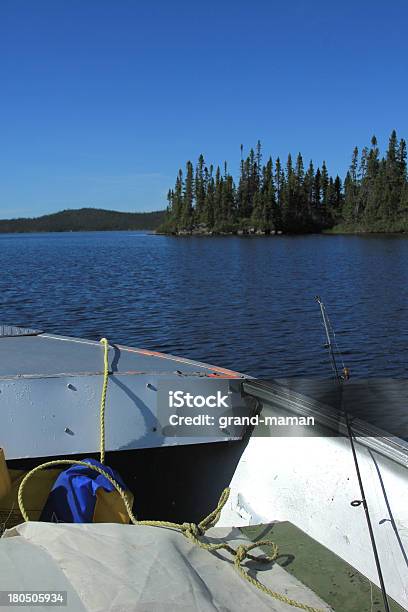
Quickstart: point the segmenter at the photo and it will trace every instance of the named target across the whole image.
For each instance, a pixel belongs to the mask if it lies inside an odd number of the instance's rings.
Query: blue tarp
[[[82,465],[73,465],[58,476],[46,502],[39,521],[70,523],[92,523],[97,499],[97,490],[101,487],[108,492],[114,491],[115,487],[101,474],[92,469]],[[108,473],[125,491],[127,487],[117,472],[105,465],[94,459],[88,458],[83,461],[99,467]]]

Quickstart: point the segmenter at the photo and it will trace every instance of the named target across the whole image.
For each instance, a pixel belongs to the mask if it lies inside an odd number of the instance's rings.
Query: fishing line
[[[365,494],[364,487],[356,451],[355,446],[355,438],[351,426],[349,415],[347,411],[343,409],[347,432],[351,447],[355,469],[360,490],[361,500],[354,500],[351,504],[354,508],[363,505],[372,548],[386,612],[391,612],[389,604],[380,561],[377,548],[369,510]],[[334,342],[337,348],[337,352],[341,359],[344,373],[346,370],[333,330],[324,305],[319,296],[315,297],[320,307],[324,328],[326,333],[327,345],[329,352],[330,360],[335,376],[335,380],[339,390],[341,404],[343,388],[342,384],[344,379],[339,373],[333,348],[332,336],[334,338]]]

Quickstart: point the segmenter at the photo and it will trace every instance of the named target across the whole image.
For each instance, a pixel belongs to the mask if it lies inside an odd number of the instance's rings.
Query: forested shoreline
[[[225,161],[222,168],[207,164],[202,154],[195,166],[188,160],[185,172],[180,169],[173,189],[168,192],[168,204],[165,222],[159,228],[159,232],[179,235],[304,233],[327,231],[340,232],[404,232],[408,230],[408,189],[405,139],[398,140],[395,130],[391,133],[386,154],[381,158],[376,136],[372,137],[370,146],[359,149],[355,147],[349,169],[343,181],[339,176],[331,176],[325,163],[315,168],[311,160],[306,168],[300,152],[294,159],[290,153],[284,165],[278,156],[274,162],[270,156],[264,164],[262,146],[259,141],[244,159],[242,144],[239,179],[236,184]]]
[[[74,210],[66,210],[56,213],[34,218],[0,219],[0,233],[20,233],[53,232],[98,231],[154,230],[165,220],[165,212],[161,211],[141,213],[128,213],[109,210],[89,208],[83,208]]]
[[[9,233],[28,232],[100,231],[119,230],[154,230],[158,233],[179,235],[248,234],[267,234],[328,232],[333,233],[408,232],[408,191],[406,142],[392,131],[385,154],[381,157],[376,137],[372,137],[370,146],[353,149],[350,166],[343,181],[339,176],[331,177],[325,162],[316,168],[311,160],[306,168],[301,153],[294,158],[289,154],[286,162],[268,157],[265,162],[260,141],[244,158],[242,144],[239,176],[236,182],[225,163],[222,168],[207,163],[201,154],[195,167],[189,160],[184,171],[179,170],[174,188],[169,190],[167,210],[145,213],[130,213],[90,208],[64,211],[36,218],[0,219],[0,232]]]

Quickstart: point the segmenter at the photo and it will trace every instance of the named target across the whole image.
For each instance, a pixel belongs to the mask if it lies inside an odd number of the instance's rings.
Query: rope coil
[[[224,542],[218,544],[208,543],[198,539],[205,535],[206,531],[216,525],[230,494],[230,488],[225,488],[215,509],[198,524],[186,522],[181,524],[168,521],[148,520],[137,520],[134,515],[126,493],[113,477],[100,467],[80,460],[60,459],[40,464],[27,473],[21,481],[18,492],[18,504],[23,518],[26,523],[30,520],[24,506],[23,497],[24,489],[29,479],[36,473],[43,469],[60,465],[81,465],[96,471],[107,479],[121,496],[130,520],[133,525],[139,525],[175,529],[181,533],[194,544],[205,550],[212,552],[224,550],[231,554],[234,559],[234,567],[242,578],[264,593],[279,601],[307,612],[324,612],[324,611],[289,598],[282,594],[271,590],[246,572],[242,565],[246,559],[263,563],[272,563],[278,557],[278,547],[273,541],[264,540],[246,545],[239,545],[236,549]],[[105,410],[109,373],[108,353],[109,345],[107,338],[103,338],[99,341],[104,347],[104,374],[100,405],[100,463],[104,464],[105,458]],[[271,555],[255,556],[248,552],[260,546],[269,546],[272,550]]]

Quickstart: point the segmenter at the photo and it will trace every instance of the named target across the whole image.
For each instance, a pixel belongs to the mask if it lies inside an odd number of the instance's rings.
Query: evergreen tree
[[[321,173],[320,168],[317,168],[314,178],[313,184],[312,203],[312,221],[315,226],[319,226],[321,219]]]
[[[321,173],[321,222],[325,227],[328,223],[329,209],[329,177],[325,161],[323,161]]]
[[[407,180],[407,150],[406,141],[403,139],[401,139],[399,145],[397,157],[397,162],[399,170],[399,175],[401,184],[404,184]]]
[[[259,178],[257,166],[255,158],[255,151],[251,148],[249,156],[247,160],[246,165],[248,177],[248,216],[251,216],[254,197],[259,189]]]
[[[284,205],[285,183],[285,177],[283,169],[279,157],[277,157],[275,165],[275,176],[276,196],[277,206],[280,223],[278,227],[279,231],[282,227],[282,223]]]
[[[395,217],[399,208],[401,198],[400,165],[398,161],[398,143],[396,131],[393,130],[390,137],[386,158],[386,163],[385,167],[387,187],[387,196],[386,200],[385,213],[388,219]]]
[[[262,173],[262,154],[261,149],[262,149],[260,140],[258,140],[256,150],[256,191],[259,191],[261,187]]]
[[[250,180],[249,171],[249,161],[241,159],[241,170],[238,188],[238,215],[240,219],[248,218],[250,211],[250,188],[249,184]],[[241,150],[242,153],[242,147]]]
[[[286,167],[286,176],[284,196],[282,212],[283,226],[285,231],[298,231],[297,223],[296,188],[297,185],[296,176],[293,168],[292,157],[290,153],[288,155]]]
[[[233,179],[231,175],[227,173],[227,168],[225,164],[225,169],[223,186],[222,201],[222,222],[225,226],[225,230],[231,227],[235,221],[236,212],[235,207],[235,189]]]
[[[304,183],[305,205],[305,215],[307,219],[308,225],[310,228],[312,225],[313,201],[314,187],[314,167],[311,159],[308,168],[305,174]]]
[[[174,194],[173,190],[169,189],[167,195],[168,206],[167,207],[167,213],[170,213],[171,215],[173,204],[173,200]]]
[[[193,192],[194,188],[193,171],[193,165],[189,160],[186,165],[186,177],[182,202],[182,210],[181,221],[182,227],[187,229],[191,229],[193,222]]]
[[[342,186],[342,182],[339,176],[337,174],[334,183],[333,198],[330,203],[331,210],[332,210],[333,219],[336,223],[341,220],[342,213],[344,202]]]
[[[346,175],[344,188],[345,192],[343,215],[346,222],[352,222],[357,219],[358,206],[359,188],[358,165],[359,150],[356,146],[354,149],[350,168]]]
[[[221,229],[223,220],[222,217],[223,191],[223,179],[221,175],[220,167],[218,165],[216,169],[215,182],[214,207],[214,224],[217,229]]]
[[[373,221],[377,220],[380,207],[381,188],[382,182],[379,173],[380,164],[379,157],[379,150],[377,144],[377,140],[374,134],[371,140],[371,146],[367,158],[366,173],[361,186],[361,195],[362,205],[364,212],[364,220],[369,223]]]
[[[184,187],[182,170],[180,169],[177,177],[173,196],[172,207],[172,212],[176,227],[179,229],[182,227],[183,223],[183,217],[182,219],[183,211],[183,187]]]
[[[305,176],[303,160],[301,153],[298,153],[295,170],[295,201],[294,210],[296,222],[295,223],[299,230],[300,231],[306,228],[308,224],[307,203],[305,188]]]
[[[206,187],[205,210],[205,221],[209,227],[214,228],[215,218],[214,208],[215,206],[215,184],[213,174],[213,167],[211,164],[209,170],[205,167],[205,181]]]
[[[273,175],[273,164],[272,159],[270,156],[267,163],[263,168],[262,185],[263,208],[262,229],[268,233],[272,230],[276,230],[280,225],[279,213],[276,200],[276,193]]]
[[[195,197],[196,219],[198,223],[206,222],[205,207],[205,186],[204,173],[205,161],[202,153],[199,157],[196,169],[195,180],[194,184],[195,190]]]

